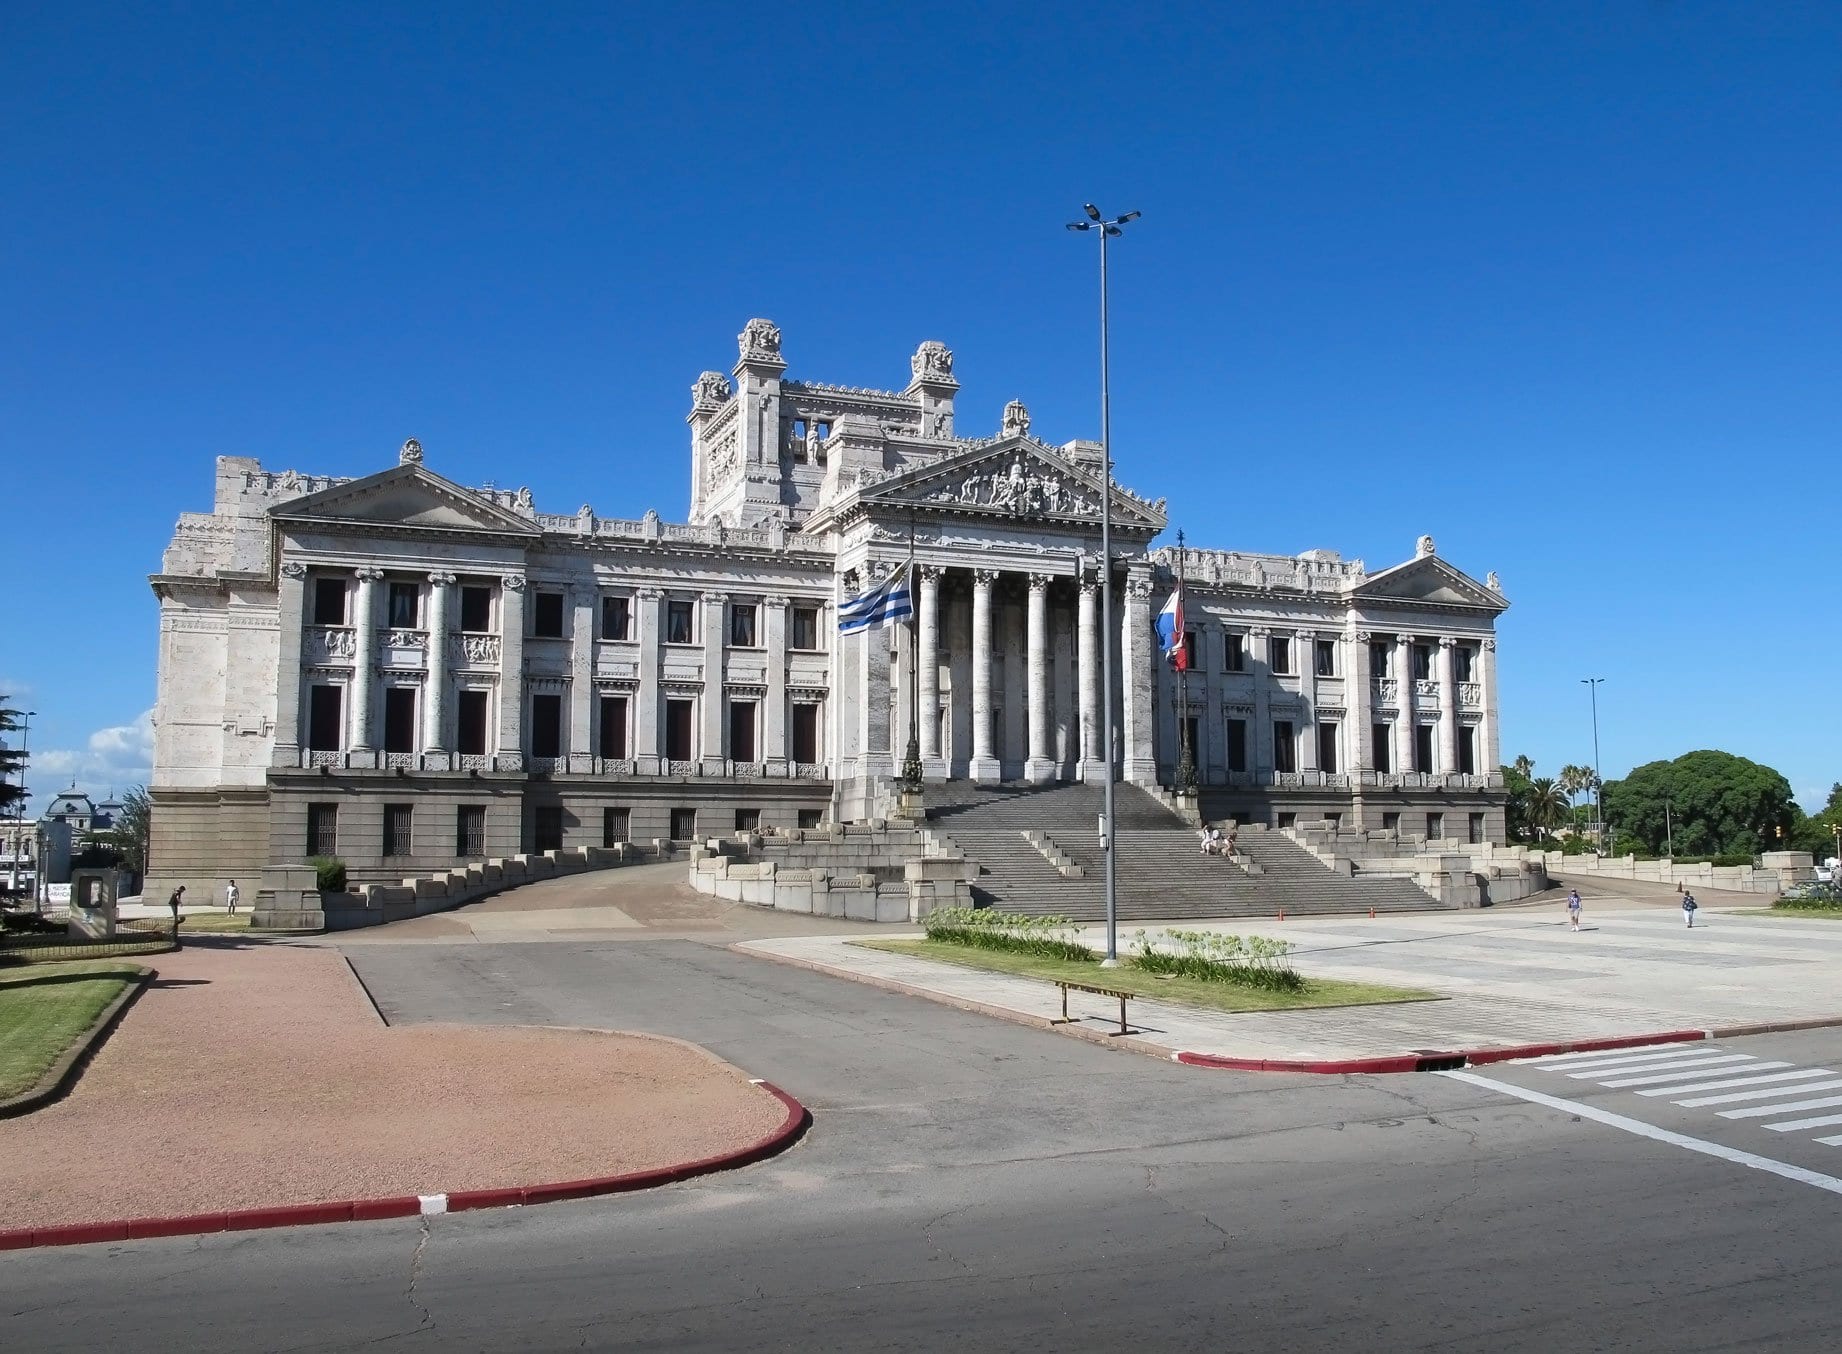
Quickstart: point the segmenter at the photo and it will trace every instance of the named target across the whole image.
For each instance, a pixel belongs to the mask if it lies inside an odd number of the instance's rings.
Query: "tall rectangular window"
[[[337,827],[337,805],[332,803],[310,803],[308,807],[306,853],[310,857],[318,856],[333,857],[338,855]]]
[[[1229,718],[1226,727],[1226,737],[1227,769],[1231,772],[1245,772],[1248,768],[1247,743],[1247,720],[1239,718]]]
[[[456,856],[469,859],[485,857],[485,823],[486,811],[484,806],[464,806],[457,807],[455,852]]]
[[[1383,812],[1382,817],[1382,827],[1384,831],[1398,832],[1400,828],[1400,820],[1401,816],[1399,812]]]
[[[694,703],[691,699],[668,699],[665,704],[665,756],[670,761],[688,761],[693,757],[692,746]]]
[[[729,757],[736,762],[751,763],[757,761],[757,703],[750,701],[732,701],[729,708]]]
[[[744,832],[758,832],[760,828],[760,809],[748,808],[735,810],[734,821],[735,830],[739,833]]]
[[[748,648],[757,647],[757,607],[751,603],[737,603],[731,605],[729,642],[731,646]]]
[[[1239,633],[1227,633],[1224,637],[1224,670],[1233,674],[1246,671],[1246,637]]]
[[[308,749],[318,751],[339,751],[342,746],[342,687],[335,685],[313,685],[309,696]]]
[[[413,753],[416,749],[416,689],[411,687],[390,686],[384,689],[384,751],[394,753]]]
[[[624,760],[628,757],[627,744],[628,696],[604,696],[599,699],[599,730],[598,753],[603,759]]]
[[[1333,677],[1337,675],[1336,661],[1337,641],[1321,639],[1314,641],[1314,661],[1315,675],[1322,677]]]
[[[1415,762],[1414,771],[1421,773],[1431,773],[1437,770],[1434,751],[1436,726],[1429,724],[1420,724],[1415,727]]]
[[[1290,773],[1296,771],[1296,752],[1294,726],[1291,721],[1275,721],[1273,725],[1274,755],[1274,771],[1282,773]]]
[[[531,756],[553,758],[562,756],[562,708],[560,694],[536,694],[531,697]]]
[[[1413,676],[1415,680],[1430,680],[1432,676],[1432,646],[1424,643],[1414,643],[1411,648]]]
[[[1475,752],[1477,728],[1471,725],[1461,725],[1458,730],[1457,750],[1458,756],[1458,772],[1468,775],[1476,773],[1476,757]]]
[[[1385,723],[1377,723],[1372,726],[1373,767],[1377,772],[1388,773],[1392,771],[1391,726]]]
[[[1291,646],[1289,638],[1275,636],[1269,638],[1269,667],[1274,674],[1288,674],[1292,672]]]
[[[1470,682],[1474,680],[1475,650],[1472,645],[1461,643],[1454,646],[1454,662],[1455,680],[1459,682]]]
[[[385,804],[384,809],[382,855],[386,858],[406,857],[413,855],[413,807],[407,804]]]
[[[488,691],[477,689],[463,689],[458,693],[457,714],[457,751],[464,755],[485,755],[487,751],[488,703]]]
[[[418,585],[409,582],[393,581],[388,584],[387,607],[388,627],[395,629],[418,629],[420,618],[420,599]]]
[[[695,644],[694,613],[694,603],[688,600],[668,600],[667,605],[665,642],[672,644]]]
[[[1390,643],[1385,640],[1371,640],[1369,646],[1371,676],[1376,679],[1381,679],[1389,676]]]
[[[314,580],[313,599],[313,624],[325,626],[342,626],[346,624],[347,587],[345,579],[321,577]]]
[[[533,849],[539,853],[561,850],[563,846],[564,828],[564,814],[561,805],[537,805],[533,812]]]
[[[626,807],[606,807],[603,811],[603,847],[611,847],[630,841],[630,809]]]
[[[629,639],[631,622],[630,599],[625,596],[604,596],[601,600],[601,639],[613,641],[624,641]]]
[[[696,810],[692,808],[672,808],[669,817],[671,839],[677,841],[686,841],[694,839],[696,835]]]
[[[1339,745],[1340,725],[1336,722],[1323,722],[1316,725],[1318,762],[1319,770],[1328,773],[1340,772]]]
[[[534,595],[532,615],[532,636],[542,638],[561,638],[564,634],[564,595],[559,592],[538,592]]]
[[[1485,838],[1485,827],[1486,815],[1480,812],[1473,812],[1468,815],[1467,834],[1468,842],[1472,844],[1481,844]]]
[[[1442,840],[1444,836],[1444,814],[1437,812],[1427,813],[1426,836],[1428,840]]]
[[[794,703],[791,709],[791,753],[793,762],[809,764],[816,763],[820,760],[819,721],[820,706],[816,703]]]
[[[1197,671],[1199,664],[1199,639],[1197,631],[1186,628],[1183,651],[1186,671]]]
[[[793,606],[791,610],[791,646],[794,650],[819,650],[819,608],[810,606]]]
[[[489,586],[477,585],[463,585],[460,590],[460,629],[465,632],[482,633],[491,631],[492,590]]]

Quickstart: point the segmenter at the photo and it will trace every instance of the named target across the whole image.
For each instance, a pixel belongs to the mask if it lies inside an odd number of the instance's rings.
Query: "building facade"
[[[149,890],[196,885],[320,855],[343,859],[355,881],[393,880],[493,855],[865,818],[887,813],[912,722],[926,779],[1052,782],[1100,775],[1104,699],[1112,702],[1119,774],[1141,784],[1173,784],[1187,730],[1207,815],[1277,823],[1334,816],[1349,824],[1501,838],[1493,632],[1504,598],[1439,559],[1428,536],[1408,562],[1375,574],[1326,550],[1285,557],[1151,547],[1166,525],[1166,505],[1112,486],[1112,567],[1100,562],[1101,449],[1093,442],[1044,443],[1015,401],[992,436],[963,436],[955,426],[953,355],[937,341],[920,345],[903,391],[789,381],[776,327],[751,320],[731,373],[705,372],[692,387],[689,521],[539,513],[527,489],[467,488],[436,474],[412,439],[384,471],[350,480],[267,469],[251,458],[219,457],[213,511],[184,514],[152,584],[162,609]],[[839,635],[838,604],[913,560],[914,625]],[[1194,663],[1180,676],[1159,657],[1151,621],[1182,573]],[[1115,655],[1113,691],[1100,689],[1103,644]],[[1111,586],[1114,629],[1103,632],[1100,589]]]

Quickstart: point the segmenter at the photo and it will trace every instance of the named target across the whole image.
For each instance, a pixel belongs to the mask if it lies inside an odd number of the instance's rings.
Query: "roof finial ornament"
[[[951,382],[953,378],[953,353],[939,340],[928,340],[921,343],[911,358],[911,372],[914,379],[920,381]]]
[[[1025,405],[1019,400],[1014,399],[1005,406],[1002,414],[1001,435],[1006,437],[1028,434],[1031,422],[1030,415]]]
[[[748,321],[738,339],[740,358],[741,362],[757,362],[778,363],[782,361],[781,344],[781,331],[771,321],[761,318],[755,318]]]
[[[1499,574],[1493,570],[1488,572],[1486,580],[1486,586],[1492,591],[1500,594],[1503,591]]]
[[[1418,537],[1416,554],[1418,558],[1433,557],[1436,553],[1434,538],[1431,534],[1424,534]]]
[[[402,445],[399,452],[399,464],[406,465],[420,465],[423,461],[423,448],[418,439],[412,437],[406,440]]]

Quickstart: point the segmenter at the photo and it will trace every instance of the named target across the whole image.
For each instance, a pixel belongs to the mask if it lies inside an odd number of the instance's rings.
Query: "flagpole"
[[[923,773],[918,737],[918,630],[919,608],[916,594],[915,561],[915,512],[912,507],[909,512],[908,553],[906,586],[909,592],[910,606],[909,624],[910,644],[908,659],[910,698],[908,741],[901,773],[901,786],[904,793],[911,796],[919,796],[923,787]]]
[[[1187,618],[1184,614],[1184,576],[1186,560],[1184,531],[1177,532],[1178,558],[1176,585],[1178,596],[1178,618],[1182,629],[1175,637],[1179,686],[1180,754],[1176,774],[1178,795],[1192,796],[1197,792],[1197,779],[1193,748],[1190,735],[1187,690],[1190,654],[1187,631]]]

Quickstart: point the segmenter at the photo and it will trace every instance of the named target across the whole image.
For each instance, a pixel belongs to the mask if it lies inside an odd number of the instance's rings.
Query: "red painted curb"
[[[390,1196],[161,1217],[0,1230],[0,1250],[82,1244],[414,1216],[423,1210],[419,1196]],[[790,1148],[808,1128],[812,1117],[801,1102],[774,1085],[756,1079],[755,1084],[779,1101],[787,1112],[781,1124],[758,1141],[742,1149],[676,1165],[611,1176],[527,1186],[460,1191],[441,1196],[448,1212],[528,1205],[642,1190],[753,1164]]]
[[[1601,1051],[1664,1044],[1700,1041],[1713,1037],[1736,1037],[1736,1032],[1721,1033],[1698,1030],[1686,1030],[1477,1050],[1429,1051],[1379,1057],[1339,1060],[1283,1060],[1235,1058],[1180,1050],[1172,1058],[1183,1065],[1229,1070],[1335,1075],[1346,1074],[1380,1074],[1453,1070],[1467,1066],[1569,1053]]]

